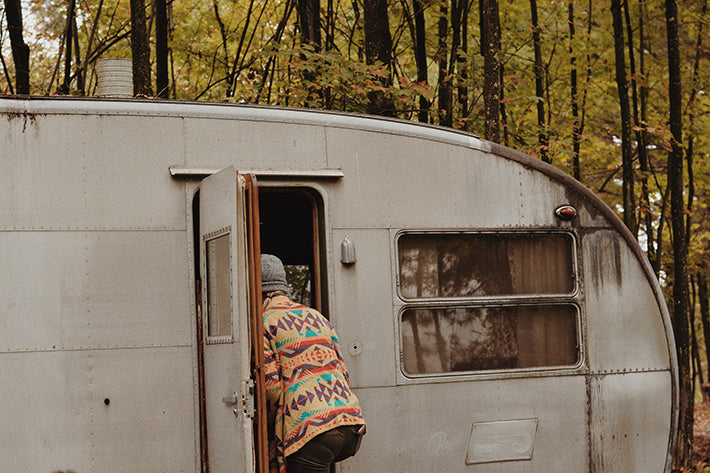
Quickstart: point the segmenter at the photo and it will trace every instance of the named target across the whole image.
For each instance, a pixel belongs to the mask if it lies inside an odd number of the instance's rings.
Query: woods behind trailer
[[[522,154],[464,133],[400,121],[315,111],[172,102],[2,98],[0,102],[0,264],[2,268],[0,332],[0,470],[16,472],[251,472],[263,466],[258,453],[259,383],[253,386],[250,336],[260,339],[254,280],[259,250],[281,256],[289,272],[294,296],[318,308],[336,324],[353,385],[369,425],[360,453],[338,466],[341,472],[669,472],[678,414],[677,369],[669,316],[658,284],[638,244],[611,210],[586,188],[554,168]]]

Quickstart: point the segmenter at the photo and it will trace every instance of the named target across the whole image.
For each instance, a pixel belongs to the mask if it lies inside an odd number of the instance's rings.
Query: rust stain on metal
[[[26,130],[28,122],[34,126],[36,125],[37,115],[33,113],[27,112],[7,112],[6,115],[8,122],[12,122],[12,121],[20,119],[24,120],[23,125],[23,130],[22,128],[23,134]]]
[[[599,423],[603,422],[603,415],[595,410],[594,398],[601,398],[601,388],[599,383],[594,380],[595,376],[586,376],[585,381],[587,396],[587,425],[586,425],[588,440],[588,459],[589,463],[588,467],[590,473],[604,472],[603,435],[604,428]]]

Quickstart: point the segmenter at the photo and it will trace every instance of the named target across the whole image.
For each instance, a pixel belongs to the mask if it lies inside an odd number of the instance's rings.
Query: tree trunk
[[[151,83],[150,49],[149,38],[146,23],[145,4],[144,0],[130,0],[131,22],[131,43],[133,74],[133,91],[134,95],[152,96]]]
[[[414,45],[415,49],[415,59],[417,70],[417,82],[422,86],[428,85],[428,73],[426,47],[426,26],[423,6],[420,0],[413,0],[415,31]],[[421,94],[419,100],[418,120],[423,123],[429,123],[429,116],[430,104],[428,99]]]
[[[668,156],[668,179],[670,194],[671,221],[673,240],[673,325],[678,353],[680,387],[680,410],[679,431],[676,460],[677,466],[690,467],[692,462],[693,418],[693,395],[691,388],[689,324],[688,325],[689,303],[688,287],[687,245],[685,235],[683,184],[682,113],[681,75],[678,25],[678,10],[676,0],[665,0],[665,6],[668,50],[669,96],[669,122],[671,134],[671,150]]]
[[[315,51],[320,51],[321,47],[320,10],[320,0],[298,0],[297,8],[301,38],[301,44],[307,44],[312,46]]]
[[[498,143],[500,142],[500,102],[502,81],[500,60],[501,42],[498,0],[480,0],[479,4],[480,16],[481,46],[481,53],[484,59],[484,78],[483,91],[485,115],[484,137],[488,140]]]
[[[707,267],[705,266],[702,270],[698,272],[697,280],[698,282],[698,300],[700,308],[700,315],[704,338],[706,360],[710,360],[710,312],[708,292],[708,276]],[[708,367],[707,379],[710,380],[710,364],[709,362]]]
[[[692,392],[696,392],[695,380],[697,376],[701,385],[704,384],[704,376],[699,354],[699,349],[698,336],[695,325],[695,309],[697,301],[697,297],[694,278],[691,275],[690,280],[690,286],[692,290],[692,297],[690,300],[690,325],[689,323],[691,334],[693,367],[692,384]]]
[[[15,80],[16,84],[15,89],[17,94],[25,95],[30,93],[29,66],[30,49],[23,40],[23,28],[21,6],[20,0],[4,0],[5,10],[13,57],[15,68]]]
[[[633,129],[635,132],[639,162],[648,162],[648,152],[646,144],[646,132],[641,122],[640,115],[638,93],[638,75],[636,70],[634,42],[628,2],[624,1],[623,5],[624,17],[627,33],[629,64],[629,68],[631,80],[631,91],[633,111]],[[649,209],[649,201],[647,180],[644,174],[641,179],[642,189],[641,203],[638,218],[634,214],[635,225],[638,230],[640,215],[644,215],[644,211]],[[639,19],[639,24],[642,25],[643,21],[642,15]],[[642,57],[645,53],[642,49],[639,53]],[[643,32],[642,26],[639,27],[641,33]],[[633,179],[631,192],[633,193]]]
[[[86,92],[88,66],[93,54],[93,46],[103,7],[104,0],[100,0],[93,21],[92,27],[89,36],[84,57],[79,66],[78,74],[81,76],[81,82],[84,87],[84,92]]]
[[[11,95],[15,94],[14,90],[13,81],[9,71],[7,65],[6,61],[1,49],[0,50],[0,62],[2,65],[3,73],[8,84],[8,89]]]
[[[573,144],[573,177],[579,181],[581,180],[580,159],[581,138],[579,113],[578,98],[577,65],[577,59],[574,47],[575,31],[574,8],[574,1],[569,1],[568,6],[569,46],[570,60],[570,75],[571,97],[571,104],[573,120],[572,134]]]
[[[592,14],[592,0],[588,0],[587,9],[586,48],[586,65],[585,84],[581,98],[581,105],[579,102],[579,96],[577,95],[576,105],[578,112],[573,125],[573,168],[574,177],[580,181],[582,180],[580,159],[581,149],[581,140],[584,132],[585,124],[587,95],[592,76],[592,63],[590,42],[592,34],[593,17]],[[569,28],[574,32],[574,21],[573,2],[570,1],[571,10],[568,10],[569,17],[572,24]],[[577,71],[576,66],[576,55],[571,55],[575,60],[575,64],[572,70]],[[578,95],[578,82],[576,81],[575,91]],[[570,35],[570,42],[571,42],[573,35]]]
[[[300,31],[300,37],[301,45],[313,52],[320,52],[322,47],[320,23],[320,0],[297,0],[297,12]],[[303,72],[303,78],[309,91],[307,101],[309,106],[323,106],[325,101],[325,97],[323,93],[323,89],[315,86],[315,83],[321,72],[316,69]],[[307,58],[305,51],[301,55],[301,59],[305,61]]]
[[[535,67],[534,65],[538,126],[538,138],[540,158],[545,162],[550,162],[548,151],[549,141],[546,129],[544,87],[544,69],[542,61],[540,34],[538,22],[537,5],[535,0],[530,0],[532,27],[532,32]]]
[[[326,21],[326,27],[325,50],[328,51],[335,49],[335,37],[336,27],[335,6],[333,0],[327,0]]]
[[[456,67],[459,72],[459,83],[457,88],[458,92],[458,100],[461,116],[465,129],[469,128],[467,124],[470,113],[469,104],[469,90],[468,81],[469,77],[468,60],[468,21],[470,9],[470,2],[463,0],[459,0],[461,9],[460,16],[460,49],[461,53],[457,54],[456,63]]]
[[[656,257],[651,262],[653,268],[657,278],[659,277],[662,263],[664,243],[664,230],[666,219],[666,215],[668,204],[669,189],[666,187],[665,191],[662,191],[661,202],[661,208],[659,212],[659,217],[655,239],[656,241],[656,250],[654,256]]]
[[[644,0],[639,0],[639,76],[640,80],[639,95],[640,116],[638,121],[640,129],[638,141],[639,155],[639,162],[641,173],[641,198],[639,216],[639,221],[643,220],[647,238],[647,253],[649,260],[653,261],[655,257],[653,226],[653,216],[651,210],[650,197],[650,193],[648,185],[648,174],[650,169],[648,152],[647,109],[648,86],[645,79],[645,61],[646,41],[644,31],[646,13],[645,11]]]
[[[386,88],[390,86],[391,82],[392,48],[392,38],[390,32],[387,5],[387,0],[365,0],[363,4],[364,18],[365,53],[367,64],[371,65],[380,62],[387,72],[387,76],[381,78],[380,83],[382,87]],[[378,90],[368,93],[368,102],[367,109],[368,113],[387,116],[394,116],[394,100],[383,91]]]
[[[622,185],[623,203],[623,221],[635,237],[637,237],[637,230],[635,214],[634,181],[633,158],[631,138],[632,132],[632,121],[628,93],[628,84],[626,72],[625,46],[621,5],[620,0],[611,0],[611,9],[613,21],[615,61],[616,65],[616,78],[621,116],[621,140],[623,181]]]
[[[688,190],[686,220],[686,245],[690,246],[692,212],[695,193],[695,186],[693,169],[694,153],[694,140],[696,132],[696,112],[695,108],[698,91],[697,86],[700,80],[700,64],[703,53],[704,55],[702,38],[704,33],[703,22],[706,16],[708,7],[707,1],[704,1],[702,11],[702,20],[698,22],[698,33],[696,41],[691,91],[688,103],[688,123],[689,127],[688,138],[688,144],[686,150],[686,155],[688,174]]]
[[[276,60],[275,56],[271,56],[268,60],[266,66],[263,70],[259,88],[258,87],[255,102],[255,103],[259,103],[265,87],[267,90],[265,103],[269,103],[271,98],[271,89],[273,82],[273,78],[276,65]],[[278,24],[276,30],[268,42],[275,44],[277,48],[281,43],[284,32],[285,31],[295,5],[295,0],[287,0],[284,10],[284,13]],[[235,64],[239,61],[235,58]]]
[[[70,92],[72,52],[74,32],[73,23],[75,7],[75,0],[71,0],[68,7],[65,31],[65,39],[66,43],[65,50],[64,80],[60,88],[61,94],[68,95]]]
[[[505,102],[505,79],[504,64],[499,64],[499,89],[500,94],[499,103],[499,118],[500,116],[499,129],[502,124],[503,136],[503,142],[505,146],[509,146],[509,136],[507,118],[507,112]]]
[[[438,25],[438,48],[437,52],[439,97],[438,101],[439,119],[439,124],[443,126],[452,126],[453,122],[451,114],[452,104],[452,97],[451,82],[448,70],[448,28],[449,0],[443,0],[440,6]]]
[[[327,4],[325,26],[325,51],[332,51],[335,47],[335,32],[336,28],[335,7],[333,0],[327,0]],[[324,89],[323,93],[324,99],[324,105],[326,109],[332,109],[334,106],[333,102],[332,89],[328,87]]]
[[[169,31],[167,4],[166,0],[154,0],[155,16],[155,38],[156,43],[155,47],[156,63],[156,96],[163,98],[169,98],[169,78],[168,61],[169,57],[168,36],[168,29]]]
[[[247,35],[251,22],[254,9],[254,0],[250,0],[245,16],[243,19],[243,25],[237,49],[234,55],[234,59],[231,70],[228,74],[227,79],[228,84],[227,97],[233,97],[235,92],[236,84],[236,80],[243,66],[247,53],[251,39],[247,40]],[[286,18],[282,18],[272,39],[276,38],[278,44],[285,25],[283,24],[290,15],[295,1],[289,0],[285,6]],[[226,42],[226,29],[224,35],[225,52],[227,51]],[[269,65],[267,64],[264,77],[268,76]],[[218,12],[218,10],[215,2],[215,11]],[[273,61],[273,56],[268,62]],[[224,60],[228,64],[229,60]],[[219,27],[222,28],[221,22]],[[257,96],[257,104],[258,102],[258,94]]]
[[[460,56],[461,30],[461,23],[462,5],[465,0],[451,0],[451,22],[452,38],[447,77],[449,92],[448,103],[448,108],[446,112],[448,124],[448,126],[453,126],[453,81]]]
[[[74,53],[75,69],[74,75],[77,83],[76,88],[80,96],[85,96],[86,94],[84,79],[81,68],[81,54],[79,38],[79,31],[76,19],[76,14],[74,14],[72,21],[73,37],[74,45],[73,49]]]

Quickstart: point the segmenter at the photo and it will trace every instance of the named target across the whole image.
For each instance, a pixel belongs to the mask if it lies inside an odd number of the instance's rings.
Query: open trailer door
[[[201,408],[203,473],[267,471],[268,463],[264,458],[266,449],[265,422],[263,399],[257,392],[263,389],[263,378],[260,374],[259,352],[263,356],[263,346],[261,342],[260,271],[258,224],[258,206],[255,180],[250,176],[239,176],[234,168],[230,167],[204,179],[200,187],[199,229],[201,278],[202,282],[200,342],[201,356],[201,388],[203,399]]]

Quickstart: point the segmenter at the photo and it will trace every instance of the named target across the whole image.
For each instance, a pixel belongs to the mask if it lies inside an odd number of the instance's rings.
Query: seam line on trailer
[[[97,351],[120,350],[143,349],[185,348],[191,348],[192,344],[188,343],[183,344],[150,345],[119,346],[75,347],[40,348],[28,348],[6,349],[0,350],[0,354],[38,353],[64,352],[81,351]]]

